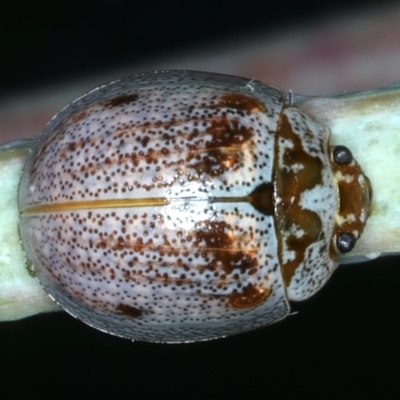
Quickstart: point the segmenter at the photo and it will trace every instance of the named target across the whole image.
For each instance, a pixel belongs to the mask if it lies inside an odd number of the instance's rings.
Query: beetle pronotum
[[[245,331],[280,320],[290,312],[289,301],[305,300],[322,287],[336,267],[338,254],[351,251],[361,234],[370,211],[371,185],[345,145],[329,146],[330,126],[312,112],[310,100],[294,96],[299,105],[294,107],[285,93],[276,88],[242,78],[189,71],[164,71],[128,77],[97,88],[71,103],[52,119],[32,147],[25,164],[19,190],[19,227],[26,256],[45,291],[65,310],[89,324],[106,332],[133,339],[169,342],[204,340]]]

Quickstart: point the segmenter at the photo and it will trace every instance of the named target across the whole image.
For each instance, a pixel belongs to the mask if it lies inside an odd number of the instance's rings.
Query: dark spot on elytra
[[[120,303],[116,308],[116,310],[119,314],[123,314],[123,315],[128,317],[135,318],[139,317],[143,314],[142,310],[139,309],[135,307]]]
[[[82,147],[82,143],[81,142],[83,141],[79,141],[77,142],[72,142],[68,144],[68,150],[72,152],[76,151],[79,147]]]
[[[138,100],[139,95],[135,93],[133,94],[122,95],[109,100],[104,103],[106,107],[116,107],[126,103],[132,103]]]
[[[148,136],[144,136],[142,140],[142,146],[145,147],[146,147],[150,139]]]

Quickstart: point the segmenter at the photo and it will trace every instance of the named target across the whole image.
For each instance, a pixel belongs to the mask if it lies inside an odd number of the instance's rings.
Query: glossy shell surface
[[[329,145],[329,130],[291,106],[285,93],[276,88],[246,79],[200,72],[166,71],[128,77],[96,89],[71,103],[52,119],[41,134],[26,163],[20,186],[19,200],[21,237],[27,256],[45,290],[68,312],[92,326],[107,332],[132,339],[166,342],[180,342],[210,339],[250,330],[282,319],[290,312],[289,300],[307,299],[323,286],[337,265],[335,237],[338,233],[340,203],[337,174]],[[361,209],[368,190],[358,182]]]

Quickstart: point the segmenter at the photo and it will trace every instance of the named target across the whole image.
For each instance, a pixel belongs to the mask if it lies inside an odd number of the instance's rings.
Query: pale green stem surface
[[[400,87],[394,86],[366,92],[339,95],[323,98],[308,98],[300,96],[294,96],[295,105],[332,130],[331,145],[341,144],[350,148],[353,154],[371,181],[373,192],[372,214],[367,223],[366,229],[352,252],[340,258],[341,263],[357,262],[376,257],[382,254],[399,252],[400,242]],[[22,143],[18,141],[17,145],[1,146],[0,152],[0,321],[13,320],[44,312],[60,310],[58,306],[45,294],[37,280],[29,274],[26,264],[25,255],[20,242],[18,226],[17,194],[22,167],[31,142]]]
[[[59,308],[45,293],[37,281],[29,273],[26,267],[25,254],[21,246],[18,228],[18,217],[17,200],[18,186],[23,165],[28,151],[27,147],[0,151],[0,321],[20,319],[35,314],[58,310]]]

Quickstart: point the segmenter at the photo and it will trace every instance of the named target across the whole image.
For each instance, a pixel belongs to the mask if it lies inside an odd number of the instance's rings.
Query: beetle
[[[284,319],[290,311],[290,302],[308,299],[323,286],[337,266],[337,254],[351,251],[362,232],[370,211],[371,185],[347,147],[329,145],[330,130],[292,105],[290,95],[279,89],[254,80],[224,75],[190,71],[161,71],[130,76],[99,87],[70,103],[51,120],[37,140],[27,159],[19,187],[20,234],[27,258],[43,288],[64,310],[88,324],[105,332],[131,339],[161,342],[187,342],[211,339],[254,329]]]

